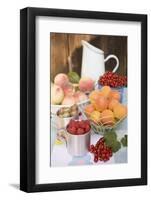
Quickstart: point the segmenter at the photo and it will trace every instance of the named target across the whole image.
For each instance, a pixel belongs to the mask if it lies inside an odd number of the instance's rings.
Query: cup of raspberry
[[[67,150],[70,155],[75,156],[84,156],[88,151],[90,143],[90,132],[91,128],[89,120],[70,120],[70,121],[66,128],[67,132],[66,138]]]

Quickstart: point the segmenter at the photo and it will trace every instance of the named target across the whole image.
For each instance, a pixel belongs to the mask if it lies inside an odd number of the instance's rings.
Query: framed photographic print
[[[39,8],[25,8],[20,11],[20,130],[20,189],[27,192],[33,192],[63,190],[96,188],[130,186],[147,184],[147,16],[140,14],[113,13]]]

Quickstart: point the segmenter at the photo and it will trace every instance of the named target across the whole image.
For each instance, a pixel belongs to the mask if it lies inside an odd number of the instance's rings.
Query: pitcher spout
[[[86,41],[85,40],[81,40],[81,43],[83,47],[90,48],[88,49],[94,52],[94,53],[103,54],[105,53],[100,49],[92,45]]]

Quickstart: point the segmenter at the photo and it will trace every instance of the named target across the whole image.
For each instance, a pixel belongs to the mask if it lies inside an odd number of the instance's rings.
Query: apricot
[[[104,93],[101,91],[99,91],[99,97],[102,96],[104,97]]]
[[[110,86],[103,86],[101,90],[101,95],[102,95],[107,98],[110,96],[111,89]]]
[[[117,99],[115,100],[120,101],[121,96],[119,91],[115,90],[112,90],[109,96],[110,99]]]
[[[127,106],[123,105],[119,103],[119,104],[116,105],[113,110],[115,118],[120,119],[124,118],[127,114]]]
[[[90,102],[93,103],[100,97],[100,91],[99,90],[95,90],[91,92],[89,96]]]
[[[96,110],[101,112],[106,109],[107,109],[108,105],[108,99],[102,96],[99,97],[99,98],[95,100],[93,104]]]
[[[114,107],[118,104],[119,104],[119,101],[116,99],[112,99],[109,101],[108,108],[113,111]]]
[[[98,111],[93,111],[90,115],[90,119],[96,123],[98,123],[96,124],[100,123],[101,113]]]
[[[92,115],[91,114],[95,109],[93,105],[92,104],[88,104],[90,105],[87,105],[84,109],[85,114],[88,116]]]
[[[115,121],[114,119],[114,115],[112,111],[108,109],[104,110],[101,114],[101,121],[103,125],[113,125]]]

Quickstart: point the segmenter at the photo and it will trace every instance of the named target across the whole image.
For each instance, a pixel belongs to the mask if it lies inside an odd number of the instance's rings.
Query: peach
[[[93,90],[94,88],[94,82],[91,78],[87,77],[84,77],[80,79],[79,83],[79,87],[80,91],[85,92],[89,92]]]
[[[93,105],[91,104],[87,105],[86,105],[84,109],[85,114],[89,117],[91,114],[95,109]]]
[[[95,90],[91,92],[89,96],[90,102],[92,103],[96,101],[100,96],[100,91],[99,90]]]
[[[115,118],[120,119],[124,118],[127,114],[127,106],[123,105],[119,103],[119,104],[116,105],[113,110]]]
[[[108,98],[110,94],[111,90],[112,89],[108,86],[103,86],[101,90],[101,94],[105,97]]]
[[[111,100],[112,98],[118,100],[116,101],[120,101],[121,96],[119,91],[115,90],[112,90],[109,97]]]
[[[74,96],[70,95],[66,95],[63,100],[62,103],[62,105],[72,105],[76,103],[75,100]]]
[[[115,120],[114,119],[114,115],[112,111],[108,109],[104,110],[101,114],[101,121],[103,125],[113,125]]]
[[[82,92],[79,91],[75,93],[74,96],[76,103],[87,100],[88,98],[86,94]]]
[[[63,89],[65,96],[68,95],[73,95],[75,93],[75,89],[71,83],[69,83],[63,87]]]
[[[101,113],[98,111],[93,111],[90,115],[90,119],[96,123],[98,123],[96,124],[100,123]]]
[[[108,105],[108,99],[102,96],[99,97],[99,98],[95,100],[93,104],[96,110],[101,112],[106,109],[107,109]]]
[[[114,107],[118,104],[119,104],[119,101],[115,99],[112,99],[109,101],[108,108],[113,111]]]
[[[64,97],[64,93],[61,87],[54,84],[51,84],[51,103],[54,104],[61,104],[61,102],[62,102]]]
[[[63,73],[60,73],[56,75],[54,81],[55,84],[63,88],[67,85],[68,85],[69,81],[69,79],[67,75]]]

